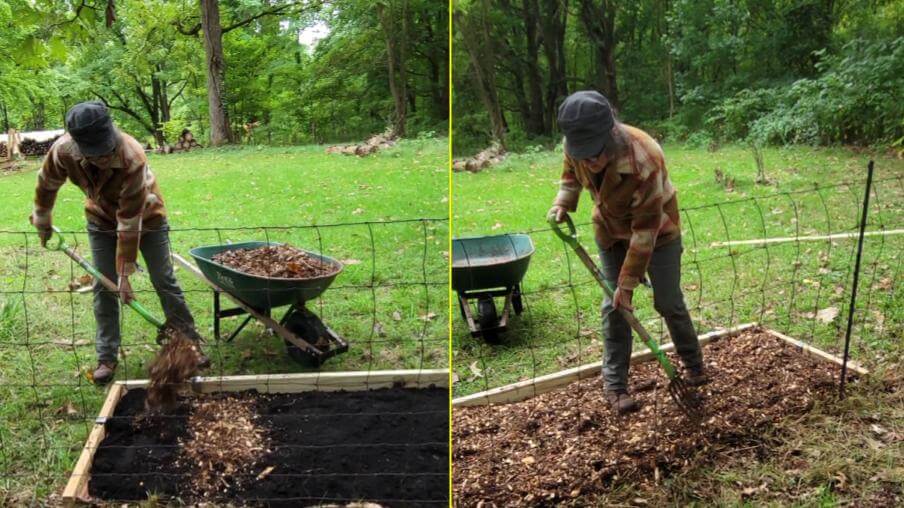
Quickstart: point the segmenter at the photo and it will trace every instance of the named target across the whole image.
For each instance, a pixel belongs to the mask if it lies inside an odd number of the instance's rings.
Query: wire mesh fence
[[[408,220],[272,227],[173,228],[169,233],[170,259],[201,336],[207,339],[203,347],[213,364],[203,376],[267,374],[262,391],[281,391],[268,383],[282,374],[309,372],[447,369],[448,363],[447,218],[420,218]],[[93,427],[105,395],[86,375],[96,366],[92,281],[77,264],[60,252],[43,250],[34,231],[0,231],[0,401],[0,503],[33,504],[58,494]],[[254,318],[234,339],[227,341],[244,317],[223,318],[220,336],[214,335],[214,290],[179,259],[191,260],[188,252],[195,247],[246,242],[284,243],[339,260],[345,267],[325,292],[302,305],[349,344],[348,350],[319,364],[301,363],[287,353],[290,345],[266,323]],[[115,380],[147,379],[147,366],[159,348],[156,328],[123,306],[119,315],[122,338]],[[303,419],[327,419],[344,428],[373,425],[417,425],[417,420],[445,421],[448,414],[446,402],[401,410],[377,403],[372,410],[303,415]],[[435,428],[433,440],[354,443],[327,438],[301,444],[273,443],[274,456],[294,448],[337,450],[354,448],[380,450],[392,456],[445,455],[447,430]],[[417,485],[444,482],[446,461],[442,458],[440,471],[376,470],[360,472],[371,480],[393,477],[401,497],[396,504],[446,504],[445,488],[428,497],[416,497]],[[131,277],[136,299],[160,316],[159,296],[146,268]],[[327,468],[312,472],[272,472],[274,479],[298,479],[329,476],[348,483],[354,474]],[[91,259],[87,231],[63,231],[66,242],[84,257]],[[124,443],[124,453],[155,453],[147,448],[167,449],[177,444],[140,446]],[[138,476],[135,472],[117,471],[100,474],[121,475],[125,483]],[[316,500],[340,503],[342,495],[320,494]],[[266,416],[273,421],[301,416],[290,413]],[[190,477],[186,472],[161,472],[158,476]],[[278,321],[286,307],[272,310],[273,319]],[[273,290],[267,282],[259,291],[269,295]],[[374,386],[385,386],[385,380],[374,379]],[[260,495],[245,502],[264,502]],[[277,501],[291,504],[290,495]],[[225,297],[221,306],[234,307]],[[257,309],[270,316],[271,309]],[[368,386],[368,376],[359,383]]]
[[[790,190],[776,189],[767,195],[743,197],[722,202],[681,208],[683,253],[682,260],[682,290],[698,333],[731,328],[740,324],[755,322],[784,333],[826,351],[841,355],[867,171],[839,183],[817,183],[810,187]],[[520,288],[525,312],[510,319],[498,345],[470,336],[464,320],[455,319],[453,334],[455,382],[454,396],[459,397],[601,360],[602,352],[600,306],[602,291],[568,246],[558,239],[546,225],[522,232],[531,236],[536,249]],[[872,367],[893,360],[894,347],[904,328],[899,264],[904,242],[904,175],[883,173],[880,167],[872,186],[850,358]],[[634,296],[637,317],[662,344],[670,341],[664,321],[653,308],[651,291],[639,287]],[[598,262],[590,222],[577,225],[580,240]],[[636,341],[634,351],[645,346]]]

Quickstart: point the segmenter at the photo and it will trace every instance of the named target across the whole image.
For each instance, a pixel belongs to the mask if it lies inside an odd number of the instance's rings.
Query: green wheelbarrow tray
[[[277,307],[293,304],[300,304],[315,299],[327,289],[343,269],[343,264],[332,258],[301,249],[305,253],[333,267],[326,275],[303,279],[273,278],[247,274],[216,262],[212,258],[217,254],[231,250],[250,249],[267,246],[279,246],[284,244],[272,242],[251,241],[239,243],[198,247],[190,250],[190,254],[202,272],[210,281],[256,310],[265,311]]]
[[[512,287],[520,283],[528,268],[531,257],[535,250],[531,238],[525,234],[504,234],[500,235],[466,238],[457,238],[452,240],[452,289],[458,292],[508,287]]]
[[[457,292],[462,316],[467,323],[472,336],[481,337],[492,344],[498,341],[499,333],[506,330],[510,310],[514,309],[516,314],[521,314],[523,307],[520,284],[529,266],[530,259],[535,250],[531,238],[525,234],[504,234],[481,237],[457,238],[452,240],[452,289]],[[494,297],[505,297],[501,315],[497,313]],[[472,311],[470,300],[477,300],[476,316]]]

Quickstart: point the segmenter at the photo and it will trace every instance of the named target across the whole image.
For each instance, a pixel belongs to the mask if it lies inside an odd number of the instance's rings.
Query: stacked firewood
[[[189,129],[184,129],[175,144],[164,144],[157,149],[157,153],[167,154],[180,151],[188,151],[194,148],[204,148],[195,139]]]
[[[59,137],[59,136],[54,137],[54,138],[43,141],[38,141],[28,138],[23,138],[19,145],[20,152],[25,156],[43,156],[48,152],[53,144]]]
[[[365,156],[393,146],[396,142],[396,138],[392,135],[391,130],[387,130],[386,132],[373,136],[364,143],[356,145],[337,145],[331,146],[326,149],[326,153],[339,153],[347,155]]]
[[[0,142],[0,159],[6,159],[8,156],[8,151],[7,144],[4,142]]]
[[[453,170],[458,172],[462,171],[477,172],[499,163],[505,159],[506,153],[504,147],[497,143],[493,143],[492,145],[471,158],[465,159],[457,159],[453,161]]]

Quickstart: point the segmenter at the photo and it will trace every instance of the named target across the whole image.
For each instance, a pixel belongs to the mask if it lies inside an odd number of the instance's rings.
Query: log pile
[[[331,146],[326,149],[326,153],[338,153],[348,155],[364,156],[369,155],[390,147],[396,143],[397,139],[391,132],[391,130],[388,130],[383,133],[373,136],[362,144],[354,145],[337,145]]]
[[[459,172],[463,171],[478,172],[491,166],[502,162],[506,156],[506,152],[504,147],[497,143],[493,143],[492,145],[471,158],[465,159],[457,159],[453,160],[453,171]]]
[[[189,129],[184,129],[178,139],[176,143],[172,145],[168,144],[164,144],[157,149],[157,153],[166,154],[182,151],[189,151],[194,148],[203,148],[203,146],[198,143]]]
[[[44,156],[50,149],[53,144],[59,137],[57,136],[44,141],[38,141],[28,138],[23,138],[19,145],[20,153],[25,156]]]
[[[7,144],[4,142],[0,142],[0,159],[5,159],[8,157],[8,153]]]

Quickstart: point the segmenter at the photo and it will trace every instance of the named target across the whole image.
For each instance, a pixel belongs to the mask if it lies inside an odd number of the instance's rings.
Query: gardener
[[[669,180],[661,148],[653,138],[641,130],[617,121],[607,99],[596,91],[579,91],[566,98],[558,110],[558,124],[565,136],[564,169],[559,191],[549,212],[550,217],[561,223],[567,212],[575,212],[582,187],[588,190],[594,201],[592,221],[606,279],[616,288],[613,298],[606,297],[602,306],[603,331],[605,350],[602,373],[607,401],[619,415],[638,410],[638,403],[628,394],[627,383],[632,344],[631,328],[617,309],[632,310],[632,293],[647,273],[653,289],[654,307],[664,318],[686,371],[685,379],[688,385],[697,386],[707,382],[696,332],[684,300],[680,285],[682,244],[676,192]]]
[[[68,178],[85,193],[88,236],[95,266],[110,280],[118,280],[118,296],[125,303],[132,301],[134,296],[129,278],[136,270],[137,253],[141,249],[151,281],[160,299],[169,326],[180,330],[195,341],[201,339],[194,328],[194,320],[185,302],[184,295],[174,276],[170,255],[168,229],[164,204],[157,181],[149,168],[142,146],[131,136],[116,129],[105,105],[99,102],[86,102],[75,105],[66,114],[67,133],[58,139],[47,154],[38,175],[34,210],[30,219],[39,232],[42,246],[51,238],[52,212],[58,190]],[[117,364],[117,356],[121,340],[120,311],[116,293],[108,291],[98,280],[94,283],[94,313],[97,324],[96,339],[97,367],[93,372],[94,383],[106,385],[113,377]],[[200,368],[209,365],[209,360],[202,353]]]

